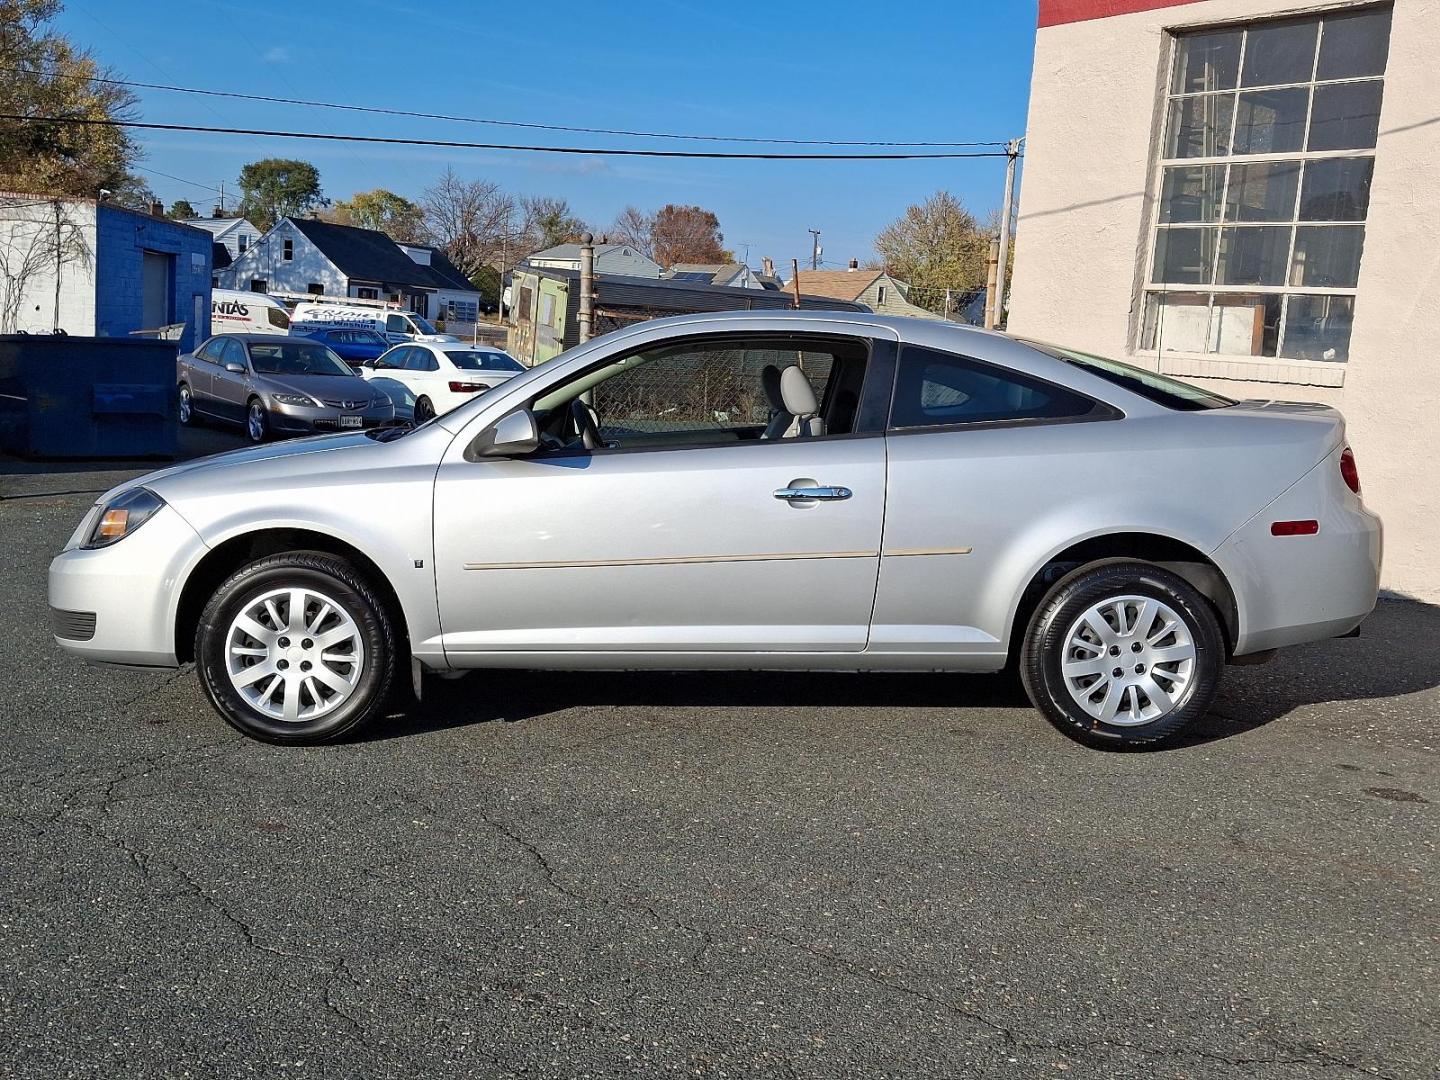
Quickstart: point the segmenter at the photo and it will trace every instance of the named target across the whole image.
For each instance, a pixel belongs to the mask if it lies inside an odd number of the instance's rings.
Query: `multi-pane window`
[[[1389,7],[1205,30],[1176,36],[1162,141],[1156,219],[1150,253],[1140,346],[1142,350],[1339,361],[1347,359],[1372,178],[1390,30]]]

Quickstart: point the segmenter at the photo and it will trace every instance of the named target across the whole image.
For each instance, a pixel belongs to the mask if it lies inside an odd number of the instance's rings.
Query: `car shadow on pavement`
[[[357,737],[364,741],[384,740],[489,722],[516,722],[583,707],[742,708],[1009,709],[1019,714],[1032,711],[1017,677],[1010,674],[987,675],[775,672],[587,672],[498,670],[474,672],[455,680],[427,679],[423,700],[373,726]],[[1177,739],[1141,751],[1170,752],[1245,734],[1311,704],[1395,698],[1440,686],[1440,607],[1404,600],[1385,599],[1365,623],[1360,638],[1335,639],[1284,650],[1266,665],[1226,667],[1222,688],[1210,713]]]

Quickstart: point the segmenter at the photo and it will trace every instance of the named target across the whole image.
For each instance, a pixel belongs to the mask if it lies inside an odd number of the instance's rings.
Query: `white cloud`
[[[265,52],[261,58],[262,62],[269,64],[282,64],[289,63],[292,58],[289,49],[283,46],[275,46]]]

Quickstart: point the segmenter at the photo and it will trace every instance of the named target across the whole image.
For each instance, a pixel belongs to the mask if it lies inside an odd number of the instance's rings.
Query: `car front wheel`
[[[1153,564],[1126,560],[1084,566],[1055,584],[1031,618],[1021,655],[1020,670],[1025,689],[1034,705],[1063,731],[1115,743],[1148,743],[1172,737],[1206,713],[1217,691],[1224,662],[1223,636],[1208,600],[1180,576]]]
[[[414,421],[417,425],[428,421],[436,415],[435,409],[429,398],[423,396],[417,399],[414,408]]]
[[[194,421],[194,412],[192,392],[188,384],[180,384],[178,392],[178,421],[183,426],[190,426]]]
[[[386,606],[369,582],[344,560],[321,552],[294,552],[266,557],[237,571],[218,587],[202,614],[194,646],[198,673],[208,698],[229,724],[245,734],[264,742],[306,744],[334,740],[378,715],[385,707],[397,664],[396,634]]]
[[[263,401],[258,398],[252,398],[247,405],[246,418],[246,431],[251,442],[258,444],[262,443],[267,439],[269,432],[268,414]]]

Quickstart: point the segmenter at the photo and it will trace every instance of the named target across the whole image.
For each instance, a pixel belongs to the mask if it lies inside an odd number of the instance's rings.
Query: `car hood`
[[[361,432],[316,436],[239,449],[195,459],[153,472],[117,486],[104,494],[100,501],[107,501],[123,491],[137,487],[149,488],[167,500],[185,482],[195,479],[204,479],[213,482],[220,481],[222,471],[285,459],[301,459],[314,455],[330,455],[359,447],[376,445],[375,441]],[[334,461],[332,457],[323,457],[323,461]]]
[[[273,392],[290,392],[326,400],[350,399],[364,403],[369,401],[374,395],[363,379],[352,376],[272,374],[256,373]]]

